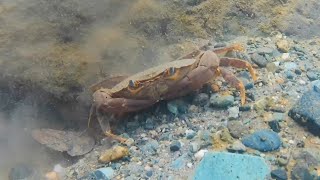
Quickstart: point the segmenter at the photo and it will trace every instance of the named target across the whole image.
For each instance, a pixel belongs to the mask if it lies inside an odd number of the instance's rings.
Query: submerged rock
[[[266,179],[270,172],[270,170],[263,158],[255,156],[230,153],[223,152],[219,153],[211,152],[207,152],[200,163],[196,169],[195,173],[194,180],[225,179],[236,179],[240,180],[253,179]]]
[[[277,133],[274,132],[270,130],[262,130],[254,133],[243,138],[242,143],[246,146],[260,151],[265,152],[271,151],[279,149],[281,142],[280,138]]]
[[[320,135],[320,93],[315,91],[316,90],[310,90],[303,94],[303,95],[293,107],[294,108],[290,109],[288,115],[297,122],[304,126],[306,126],[310,131],[311,132],[317,135]]]

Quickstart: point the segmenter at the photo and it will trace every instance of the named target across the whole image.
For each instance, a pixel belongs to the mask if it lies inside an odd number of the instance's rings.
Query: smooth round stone
[[[310,81],[314,81],[318,79],[317,74],[316,73],[312,71],[308,71],[307,74],[307,76]]]
[[[270,173],[270,170],[264,159],[260,157],[249,155],[245,155],[233,153],[219,152],[207,152],[197,167],[195,173],[194,177],[192,179],[196,180],[227,179],[244,179],[242,180],[249,179],[267,179]]]
[[[254,133],[243,138],[242,143],[246,146],[256,150],[258,150],[262,152],[266,152],[276,150],[280,148],[281,142],[279,135],[271,130],[262,130],[254,132]]]
[[[271,172],[271,176],[273,179],[280,180],[286,180],[288,179],[286,171],[281,169],[276,169],[272,171]]]
[[[170,150],[173,151],[178,151],[181,147],[181,143],[178,141],[173,141],[170,145]]]
[[[266,67],[266,66],[268,62],[265,58],[257,53],[253,53],[255,54],[252,54],[251,58],[254,63],[255,63],[260,67]]]

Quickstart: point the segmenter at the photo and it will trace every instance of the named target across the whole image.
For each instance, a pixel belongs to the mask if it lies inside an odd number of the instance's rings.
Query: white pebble
[[[192,163],[190,161],[188,164],[187,162],[187,167],[190,168],[192,168]]]
[[[201,160],[204,156],[207,151],[208,153],[208,150],[201,150],[199,151],[195,154],[196,161],[197,160]]]
[[[289,144],[293,144],[296,143],[292,140],[289,140],[288,142]]]
[[[289,53],[283,53],[281,57],[284,61],[285,60],[289,58],[290,57]]]

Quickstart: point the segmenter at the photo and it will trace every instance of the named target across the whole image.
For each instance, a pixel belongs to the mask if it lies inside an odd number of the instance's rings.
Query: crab
[[[243,47],[237,43],[231,46],[209,50],[197,50],[176,60],[154,67],[125,78],[119,83],[110,88],[94,86],[93,101],[90,111],[88,126],[92,116],[95,114],[101,127],[104,131],[105,135],[119,140],[120,141],[125,141],[125,139],[112,134],[108,119],[106,125],[103,125],[103,114],[108,113],[112,113],[113,117],[120,116],[127,113],[140,111],[149,107],[163,100],[169,100],[183,96],[200,89],[206,84],[213,83],[218,76],[222,76],[229,84],[240,91],[241,105],[245,104],[246,95],[245,94],[245,88],[242,82],[231,72],[223,67],[231,66],[237,68],[246,68],[250,73],[254,81],[258,80],[251,64],[246,61],[237,58],[223,57],[218,56],[230,51],[242,51]]]

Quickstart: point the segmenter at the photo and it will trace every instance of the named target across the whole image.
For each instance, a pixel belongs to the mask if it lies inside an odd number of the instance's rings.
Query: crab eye
[[[171,68],[167,69],[165,74],[168,76],[171,76],[175,74],[176,72],[176,68],[174,67],[169,67]]]
[[[131,88],[135,88],[139,87],[140,83],[138,81],[130,80],[129,83],[129,87]]]

